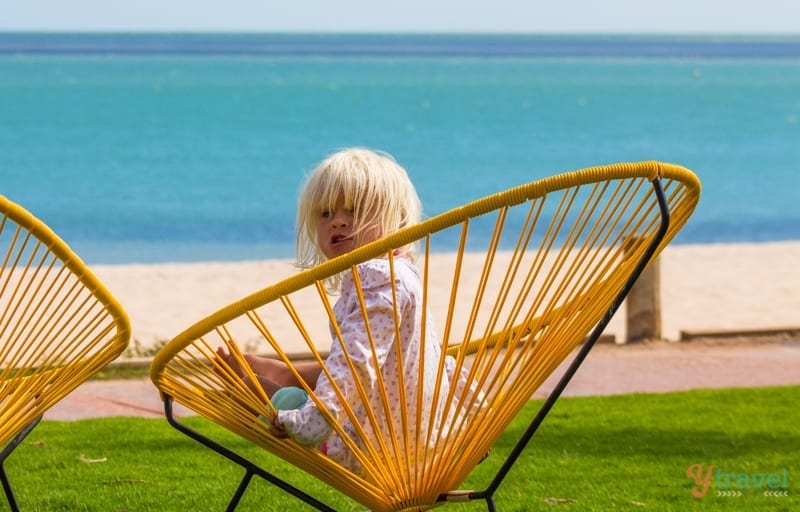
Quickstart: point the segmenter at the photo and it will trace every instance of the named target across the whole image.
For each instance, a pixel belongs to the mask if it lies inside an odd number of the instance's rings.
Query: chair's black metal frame
[[[645,268],[663,240],[669,228],[670,214],[659,177],[651,181],[656,195],[661,218],[659,227],[647,249],[636,265],[631,275],[601,320],[595,327],[551,392],[526,430],[507,457],[488,486],[483,491],[445,493],[439,496],[438,502],[459,502],[484,500],[490,512],[496,511],[494,496],[502,482],[591,350]],[[226,510],[230,512],[236,509],[253,476],[257,475],[320,511],[336,511],[334,509],[236,453],[180,422],[174,415],[172,397],[165,395],[164,400],[165,414],[169,424],[181,432],[244,468],[245,473]]]
[[[18,512],[19,508],[4,466],[5,462],[8,457],[23,441],[42,419],[42,416],[40,416],[20,430],[6,445],[0,453],[0,478],[10,509],[14,512]]]

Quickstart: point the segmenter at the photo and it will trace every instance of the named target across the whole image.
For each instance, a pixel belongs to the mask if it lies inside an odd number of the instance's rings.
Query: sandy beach
[[[681,331],[722,331],[800,327],[800,241],[753,244],[675,245],[667,247],[660,258],[663,337],[668,340],[679,340]],[[167,341],[195,322],[234,301],[293,274],[295,270],[290,259],[227,263],[221,262],[140,265],[96,265],[91,268],[125,307],[131,319],[135,344],[139,350],[146,350]],[[625,339],[624,307],[614,318],[606,331],[620,341]]]

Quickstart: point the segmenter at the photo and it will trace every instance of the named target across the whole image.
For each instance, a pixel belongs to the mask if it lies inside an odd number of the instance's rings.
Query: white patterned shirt
[[[374,442],[375,430],[381,432],[385,441],[391,443],[392,438],[403,438],[401,412],[403,402],[407,405],[407,425],[416,432],[417,389],[421,359],[424,357],[422,427],[425,431],[431,418],[433,394],[441,351],[439,340],[429,317],[423,352],[421,344],[422,290],[418,270],[407,258],[399,257],[394,260],[394,275],[396,283],[396,306],[393,296],[389,260],[373,259],[357,266],[375,350],[374,357],[352,272],[347,270],[342,276],[341,295],[333,308],[344,346],[331,328],[333,342],[325,366],[344,395],[370,440]],[[279,411],[278,418],[292,438],[301,444],[318,445],[325,441],[327,455],[346,467],[357,471],[358,464],[343,440],[331,428],[310,398],[300,409]],[[342,423],[351,438],[356,439],[354,426],[345,415],[331,383],[323,372],[318,379],[314,393],[319,399]],[[368,421],[358,388],[360,382],[371,408],[375,412],[377,429]],[[379,372],[389,399],[389,421],[381,398]],[[444,378],[439,391],[440,403],[448,395],[449,379]],[[400,339],[399,348],[395,343],[395,309],[398,317]],[[347,363],[345,350],[352,360],[357,374],[357,383]],[[403,368],[401,385],[398,366],[402,360]],[[436,417],[440,416],[443,407],[438,407]]]

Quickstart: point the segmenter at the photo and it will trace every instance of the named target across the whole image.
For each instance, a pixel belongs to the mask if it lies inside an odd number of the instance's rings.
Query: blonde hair
[[[339,197],[343,196],[345,204],[354,211],[354,238],[359,246],[359,237],[366,232],[377,232],[379,237],[385,236],[403,227],[419,222],[421,217],[421,205],[418,195],[405,170],[389,154],[361,148],[349,148],[334,153],[321,162],[306,179],[299,196],[297,216],[297,237],[296,241],[297,265],[301,268],[310,268],[326,260],[318,244],[316,227],[319,214],[334,207]],[[414,258],[414,248],[413,244],[398,249],[397,254]]]

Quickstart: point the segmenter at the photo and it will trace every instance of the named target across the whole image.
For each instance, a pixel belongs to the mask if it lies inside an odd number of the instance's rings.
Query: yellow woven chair
[[[130,334],[129,320],[124,310],[80,259],[51,229],[20,206],[0,195],[0,250],[5,250],[0,268],[0,447],[0,477],[12,511],[19,509],[3,465],[6,459],[39,422],[45,412],[93,374],[119,356],[128,345]]]
[[[151,377],[164,399],[167,419],[175,427],[243,467],[246,472],[227,508],[233,511],[255,474],[322,511],[332,508],[180,421],[173,413],[173,400],[304,470],[373,511],[427,510],[448,501],[483,500],[494,511],[494,493],[618,307],[642,269],[684,225],[699,199],[700,185],[694,174],[681,167],[656,161],[597,167],[558,175],[498,193],[436,216],[247,296],[189,327],[160,350],[151,366]],[[444,347],[434,363],[438,377],[433,401],[407,404],[393,421],[380,421],[388,412],[391,389],[383,388],[383,410],[369,410],[361,422],[349,406],[337,417],[318,402],[329,423],[347,444],[358,463],[355,470],[346,469],[315,448],[272,436],[266,420],[275,409],[264,393],[251,390],[214,352],[223,345],[244,365],[241,347],[254,347],[291,365],[294,353],[303,352],[322,364],[330,340],[329,325],[338,330],[323,280],[378,256],[394,262],[393,249],[418,241],[424,305]],[[572,354],[572,363],[494,478],[483,490],[471,491],[458,488],[541,384]],[[447,372],[465,377],[462,385],[441,386]],[[448,414],[433,414],[430,403],[445,403]],[[399,371],[400,389],[410,389],[423,381],[405,381]],[[488,231],[493,235],[481,240],[476,233]],[[316,401],[312,388],[304,389]]]

